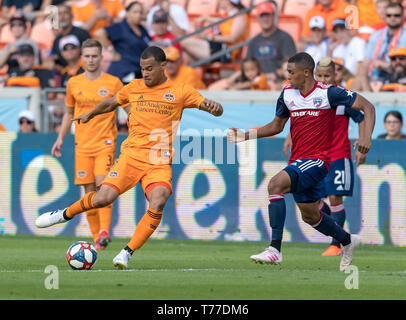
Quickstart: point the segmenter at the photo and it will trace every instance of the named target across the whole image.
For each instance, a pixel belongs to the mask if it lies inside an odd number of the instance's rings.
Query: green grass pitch
[[[141,250],[135,253],[129,264],[129,270],[115,270],[112,264],[113,257],[125,246],[127,239],[114,238],[106,250],[98,252],[98,260],[91,271],[74,271],[67,265],[65,254],[68,247],[75,241],[91,239],[72,237],[39,237],[24,235],[10,236],[2,235],[0,239],[0,299],[83,299],[190,300],[282,300],[321,299],[326,300],[357,299],[387,299],[394,300],[406,298],[406,256],[404,247],[363,245],[356,250],[352,264],[358,268],[358,289],[349,289],[345,287],[346,278],[355,274],[346,274],[339,271],[340,257],[322,257],[321,252],[326,248],[326,244],[284,243],[282,247],[284,258],[282,266],[262,265],[251,262],[248,256],[263,250],[268,244],[264,242],[237,242],[182,240],[169,239],[161,240],[150,239]],[[58,269],[58,289],[46,289],[45,284],[46,278],[50,275],[44,272],[47,265],[55,265]]]

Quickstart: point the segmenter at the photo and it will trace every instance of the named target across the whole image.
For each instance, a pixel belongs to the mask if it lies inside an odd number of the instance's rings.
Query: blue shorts
[[[297,159],[284,169],[289,174],[291,181],[291,192],[296,203],[306,203],[315,202],[323,198],[326,195],[324,179],[328,173],[328,169],[323,161],[319,159]]]
[[[330,168],[328,173],[325,179],[324,179],[326,191],[326,195],[341,195],[352,196],[353,192],[354,182],[354,170],[352,160],[347,158],[343,158],[338,160],[331,162]]]

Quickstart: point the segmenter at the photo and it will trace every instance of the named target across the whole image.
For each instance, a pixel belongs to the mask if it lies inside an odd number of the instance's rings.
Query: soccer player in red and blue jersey
[[[326,194],[330,203],[329,207],[323,200],[320,205],[322,211],[331,215],[338,225],[343,227],[345,222],[346,216],[345,208],[343,202],[343,196],[352,196],[355,176],[353,166],[351,159],[351,143],[348,137],[349,118],[358,124],[361,131],[364,117],[361,111],[339,105],[336,109],[336,117],[335,115],[333,138],[329,154],[331,163],[329,171],[325,179]],[[335,62],[329,57],[323,57],[318,63],[316,67],[315,74],[316,80],[328,84],[336,85],[335,78]],[[327,250],[322,253],[323,256],[335,256],[341,254],[341,246],[338,240],[333,238],[331,243]],[[292,142],[289,134],[285,141],[283,151],[286,156],[288,156],[287,148],[291,149]],[[365,162],[366,156],[358,151],[356,151],[356,158],[359,165]]]
[[[375,123],[375,108],[371,103],[359,94],[316,81],[313,74],[315,66],[313,58],[307,53],[301,52],[296,54],[289,59],[287,68],[290,85],[284,88],[277,102],[275,119],[263,127],[245,132],[232,127],[227,134],[227,141],[236,143],[250,139],[273,136],[283,131],[285,124],[290,119],[290,129],[292,140],[292,152],[288,166],[272,177],[268,185],[268,191],[270,203],[268,209],[272,234],[271,245],[259,254],[251,256],[252,260],[263,263],[278,264],[282,262],[281,246],[283,230],[286,214],[286,207],[284,197],[285,193],[292,193],[295,201],[300,210],[303,221],[307,223],[323,234],[335,238],[343,245],[340,271],[344,271],[351,264],[354,249],[360,244],[361,240],[359,236],[350,234],[337,224],[331,216],[321,213],[319,206],[320,201],[325,195],[325,185],[323,180],[327,175],[330,164],[329,153],[333,135],[336,108],[341,105],[363,111],[365,124],[358,141],[358,151],[365,154],[370,150],[372,133]]]

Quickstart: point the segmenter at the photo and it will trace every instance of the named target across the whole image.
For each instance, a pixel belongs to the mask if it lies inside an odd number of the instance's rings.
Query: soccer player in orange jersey
[[[66,110],[59,135],[52,148],[51,154],[60,157],[64,138],[70,129],[73,118],[89,112],[102,101],[109,97],[113,97],[124,86],[119,78],[101,71],[102,53],[102,45],[96,40],[88,39],[83,43],[81,56],[85,72],[69,79],[66,89]],[[94,192],[112,167],[114,161],[117,135],[116,118],[116,113],[112,111],[104,114],[96,119],[87,123],[76,123],[75,128],[75,184],[83,186],[85,193]],[[111,219],[112,205],[110,204],[102,208],[91,208],[85,212],[95,244],[97,250],[104,249],[111,240],[109,233]]]
[[[196,108],[210,113],[215,116],[222,116],[223,108],[219,103],[206,99],[192,87],[188,85],[175,83],[165,77],[166,57],[164,52],[160,47],[152,46],[142,52],[140,62],[143,79],[135,79],[121,89],[114,97],[104,100],[94,109],[87,113],[74,118],[80,124],[96,120],[104,114],[115,110],[118,106],[130,103],[131,107],[128,117],[129,137],[122,143],[120,156],[101,185],[99,190],[90,192],[67,208],[45,213],[38,217],[36,221],[37,227],[44,228],[59,223],[63,223],[84,211],[102,207],[110,204],[121,194],[132,188],[140,182],[150,205],[145,214],[138,224],[135,232],[125,248],[113,259],[113,264],[120,269],[127,268],[131,255],[145,243],[160,223],[164,207],[172,191],[172,170],[170,165],[172,161],[173,152],[172,145],[182,113],[185,108]]]

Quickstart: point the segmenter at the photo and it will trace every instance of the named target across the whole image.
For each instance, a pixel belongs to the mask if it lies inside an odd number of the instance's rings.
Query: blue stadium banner
[[[271,177],[287,165],[287,160],[282,153],[283,139],[273,138],[249,141],[236,145],[227,143],[223,136],[203,137],[197,136],[178,136],[175,144],[176,152],[173,167],[173,194],[166,205],[162,222],[154,234],[153,238],[183,238],[187,239],[268,241],[271,235],[268,219],[267,185]],[[2,175],[0,182],[0,234],[70,235],[91,236],[85,214],[80,215],[70,222],[44,229],[37,229],[34,222],[38,214],[57,208],[64,208],[80,198],[83,193],[80,187],[74,185],[74,140],[71,134],[65,138],[61,159],[50,155],[50,151],[56,138],[56,134],[20,134],[6,132],[0,134],[0,164]],[[406,141],[374,140],[372,148],[367,157],[367,162],[357,168],[353,197],[347,197],[344,201],[347,214],[346,229],[361,235],[364,244],[378,244],[406,245],[406,160],[404,156]],[[131,237],[138,222],[145,213],[147,203],[142,188],[138,184],[135,188],[120,196],[114,203],[111,230],[112,236]],[[291,195],[286,195],[287,215],[283,241],[327,243],[331,240],[303,222]],[[125,137],[119,135],[117,154],[119,154],[119,146]]]

